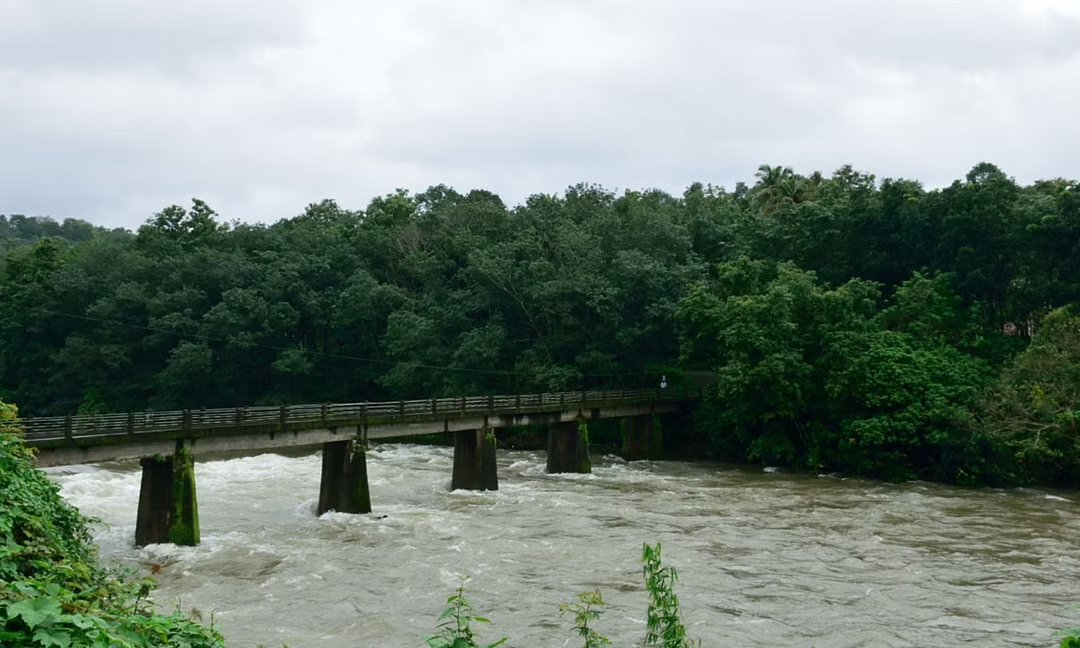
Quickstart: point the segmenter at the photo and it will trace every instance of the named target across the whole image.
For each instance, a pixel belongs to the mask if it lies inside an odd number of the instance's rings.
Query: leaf
[[[71,644],[71,636],[67,632],[51,631],[50,629],[40,628],[34,634],[33,638],[45,648],[56,646],[60,648],[68,648]]]
[[[455,607],[451,606],[444,609],[436,621],[440,621],[454,615],[456,611]]]
[[[62,612],[60,604],[57,600],[43,597],[41,598],[27,599],[8,606],[8,614],[10,618],[21,617],[26,625],[32,629],[47,621],[60,616]]]

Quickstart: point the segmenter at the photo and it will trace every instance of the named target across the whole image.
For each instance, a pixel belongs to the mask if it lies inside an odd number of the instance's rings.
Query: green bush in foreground
[[[662,566],[661,557],[661,546],[658,542],[654,547],[644,543],[642,558],[645,585],[650,601],[647,613],[647,631],[644,645],[648,648],[693,648],[701,644],[688,638],[680,617],[679,600],[672,589],[678,578],[675,568]],[[472,623],[491,623],[488,619],[474,615],[472,606],[464,596],[464,584],[447,600],[448,604],[438,619],[436,635],[424,638],[430,648],[494,648],[508,641],[507,637],[483,646],[477,645]],[[573,614],[575,633],[584,639],[584,648],[598,648],[611,645],[610,641],[598,632],[592,624],[600,619],[605,604],[599,591],[591,591],[578,594],[577,601],[559,606],[560,615]]]
[[[179,611],[169,615],[155,614],[147,598],[155,585],[151,579],[135,580],[100,566],[88,527],[89,521],[59,496],[57,487],[32,463],[33,452],[25,446],[17,430],[17,409],[12,405],[0,402],[0,646],[51,647],[137,648],[163,646],[182,648],[219,648],[224,645],[220,634],[184,617]]]

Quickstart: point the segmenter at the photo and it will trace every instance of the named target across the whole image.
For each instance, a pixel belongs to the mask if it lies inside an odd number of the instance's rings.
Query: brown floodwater
[[[647,601],[639,566],[642,543],[662,543],[665,562],[677,568],[684,623],[703,646],[840,647],[1055,646],[1054,630],[1080,623],[1080,541],[1080,493],[1033,489],[971,490],[919,482],[895,484],[685,462],[624,462],[613,457],[595,458],[593,475],[545,475],[543,453],[499,451],[499,492],[450,492],[451,449],[387,444],[368,453],[374,516],[314,515],[320,476],[320,456],[286,457],[274,454],[199,463],[196,469],[203,544],[192,549],[159,544],[143,549],[132,548],[140,476],[135,464],[79,467],[51,471],[68,500],[109,525],[96,533],[104,556],[134,565],[143,573],[160,564],[158,600],[163,607],[195,608],[225,634],[229,646],[422,647],[448,597],[467,575],[467,597],[494,624],[480,627],[481,639],[512,638],[507,645],[524,648],[581,646],[557,608],[579,592],[598,588],[609,605],[598,627],[617,646],[638,646],[644,637]]]

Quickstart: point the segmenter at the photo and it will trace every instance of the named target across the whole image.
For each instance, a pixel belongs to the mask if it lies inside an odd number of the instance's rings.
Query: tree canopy
[[[648,384],[679,367],[716,373],[696,429],[716,456],[900,478],[915,476],[953,480],[1077,482],[1075,428],[1064,424],[1077,377],[1051,363],[1046,339],[1060,340],[1057,324],[1080,299],[1080,184],[1060,178],[1021,185],[992,164],[981,163],[949,186],[930,190],[914,179],[882,179],[845,166],[831,174],[801,175],[788,166],[761,165],[751,182],[728,189],[695,183],[678,196],[655,190],[617,192],[584,183],[557,195],[537,194],[512,207],[487,190],[460,192],[440,184],[418,194],[397,190],[354,210],[325,199],[274,225],[228,223],[203,201],[165,207],[134,232],[105,230],[80,221],[0,216],[0,397],[19,403],[26,415],[419,397]],[[1027,379],[1034,371],[1056,375],[1054,414],[1032,404]],[[1057,438],[1026,445],[1033,421],[1054,422]],[[1004,469],[1006,460],[1027,452],[1022,468]]]

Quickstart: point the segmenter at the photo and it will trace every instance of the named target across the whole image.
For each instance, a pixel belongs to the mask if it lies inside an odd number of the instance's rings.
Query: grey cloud
[[[0,66],[40,72],[51,69],[101,71],[137,68],[154,68],[175,74],[187,71],[193,65],[235,55],[256,44],[267,45],[295,42],[303,36],[296,31],[296,22],[301,15],[299,0],[187,0],[171,2],[159,0],[5,0],[0,9]]]
[[[766,161],[828,172],[846,163],[882,176],[908,176],[943,185],[985,158],[1023,179],[1075,174],[1080,163],[1069,142],[1080,137],[1070,106],[1080,105],[1080,0],[896,1],[649,2],[619,1],[398,0],[394,3],[300,2],[150,3],[113,1],[64,5],[69,15],[57,16],[58,2],[13,5],[34,10],[49,46],[23,41],[20,57],[0,56],[0,212],[53,213],[133,226],[166,204],[204,196],[227,218],[270,220],[295,214],[311,201],[331,196],[352,207],[400,186],[418,190],[437,183],[493,189],[510,202],[586,180],[623,188],[658,187],[677,193],[694,180],[732,185]],[[101,27],[115,43],[68,43],[64,35],[101,20],[103,7],[124,10],[123,29]],[[15,12],[0,8],[0,25],[10,25]],[[128,52],[148,51],[134,62]]]

